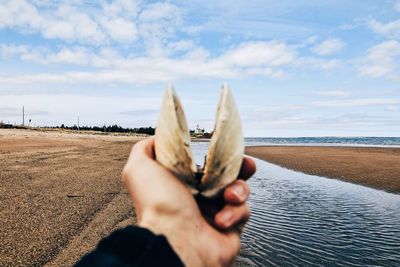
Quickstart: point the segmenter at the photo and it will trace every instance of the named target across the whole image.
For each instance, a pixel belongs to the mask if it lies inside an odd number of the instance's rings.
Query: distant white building
[[[197,123],[197,126],[194,133],[196,134],[194,135],[202,135],[204,132],[205,131],[201,129]]]

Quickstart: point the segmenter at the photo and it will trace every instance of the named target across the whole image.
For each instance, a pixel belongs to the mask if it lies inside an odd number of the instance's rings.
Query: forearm
[[[182,262],[170,245],[165,237],[161,235],[156,235],[144,228],[130,226],[114,232],[99,243],[95,250],[84,256],[76,265],[77,267],[90,266],[173,266],[183,266]]]

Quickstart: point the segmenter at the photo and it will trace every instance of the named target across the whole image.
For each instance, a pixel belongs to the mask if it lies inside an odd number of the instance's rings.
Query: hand
[[[226,266],[231,264],[239,251],[240,246],[239,233],[235,227],[242,225],[249,218],[249,209],[246,201],[249,195],[249,189],[245,181],[237,180],[225,189],[223,195],[225,202],[223,206],[208,223],[200,211],[211,211],[209,201],[197,203],[195,199],[182,182],[169,171],[163,167],[155,160],[154,151],[154,138],[149,138],[134,145],[127,163],[123,171],[122,178],[133,200],[136,212],[138,225],[148,229],[154,233],[165,235],[174,250],[186,266]],[[249,158],[244,158],[239,178],[248,179],[255,171],[255,162]]]

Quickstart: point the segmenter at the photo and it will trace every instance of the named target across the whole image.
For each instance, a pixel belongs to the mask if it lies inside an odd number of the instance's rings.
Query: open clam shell
[[[244,148],[240,117],[231,92],[226,83],[222,88],[216,114],[216,121],[208,152],[206,158],[204,168],[198,168],[193,160],[193,156],[190,146],[190,135],[185,115],[181,104],[172,87],[167,88],[163,101],[157,126],[155,136],[155,149],[156,159],[165,167],[177,176],[180,180],[186,184],[193,194],[197,193],[210,198],[217,196],[221,190],[234,181],[238,176],[243,158]]]

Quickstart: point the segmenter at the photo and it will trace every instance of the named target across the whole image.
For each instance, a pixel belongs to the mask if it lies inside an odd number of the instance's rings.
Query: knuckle
[[[128,179],[129,173],[128,167],[129,166],[125,165],[121,173],[121,181],[124,183],[126,183]]]
[[[237,179],[236,181],[235,179],[235,184],[238,185],[243,186],[241,185],[245,184],[245,181]]]
[[[129,161],[124,167],[121,173],[121,181],[125,184],[126,184],[130,181],[129,180],[133,179],[135,171],[136,168],[134,166],[136,165],[131,163],[133,162]]]
[[[138,153],[143,151],[145,146],[146,140],[145,138],[145,140],[141,140],[136,142],[137,143],[134,143],[132,147],[131,154],[138,154]]]
[[[250,209],[248,205],[245,205],[244,210],[243,217],[246,221],[247,220],[250,218],[251,213]]]
[[[240,238],[239,234],[237,234],[235,239],[232,245],[233,247],[232,249],[235,254],[238,254],[240,250],[241,245],[240,242]]]
[[[250,193],[250,188],[247,182],[243,181],[243,185],[242,183],[245,193],[246,191],[246,195],[249,195]]]
[[[139,153],[140,147],[140,142],[136,142],[138,143],[135,143],[132,147],[130,155],[132,157],[136,156],[136,155],[141,153]]]
[[[246,181],[242,180],[237,180],[237,182],[235,184],[236,187],[240,188],[241,197],[243,201],[247,200],[248,197],[250,193],[250,189]]]

